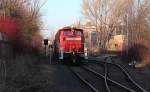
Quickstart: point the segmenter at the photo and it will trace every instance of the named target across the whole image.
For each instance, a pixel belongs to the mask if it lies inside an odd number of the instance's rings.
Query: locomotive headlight
[[[73,49],[76,47],[73,45],[72,48]]]

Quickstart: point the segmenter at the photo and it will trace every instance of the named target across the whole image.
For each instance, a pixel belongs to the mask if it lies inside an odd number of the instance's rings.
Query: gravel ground
[[[81,82],[69,71],[66,65],[53,63],[54,64],[49,64],[49,62],[45,57],[41,56],[25,54],[18,54],[16,59],[15,60],[7,61],[8,65],[5,66],[9,67],[5,69],[7,70],[6,75],[8,75],[4,79],[0,84],[0,92],[89,92],[90,90]],[[125,64],[128,69],[131,73],[131,74],[137,81],[137,82],[141,84],[141,86],[150,92],[150,70],[148,69],[135,69],[131,67],[130,67],[126,64]]]
[[[124,61],[120,61],[122,60],[115,59],[115,62],[121,64],[125,66],[134,80],[137,80],[135,81],[139,84],[145,89],[149,92],[150,92],[150,85],[149,87],[150,83],[150,68],[148,67],[143,68],[141,69],[137,69],[133,67],[128,65],[129,64]]]
[[[80,82],[69,70],[66,65],[60,64],[56,64],[54,63],[50,65],[48,60],[44,57],[33,55],[23,54],[19,54],[15,60],[13,60],[13,63],[9,69],[8,67],[7,77],[5,81],[1,84],[0,85],[0,92],[89,92],[89,89],[86,88],[85,85]]]
[[[129,64],[124,61],[122,61],[118,59],[114,59],[116,63],[118,63],[124,65],[130,73],[131,76],[132,74],[132,78],[135,79],[138,84],[139,84],[145,89],[149,92],[150,92],[150,85],[149,87],[150,83],[150,67],[146,67],[142,69],[137,69],[128,65]],[[95,60],[99,60],[99,62],[104,60],[105,57],[108,57],[106,56],[98,56],[96,57],[89,57],[90,60],[97,59]]]
[[[150,83],[150,69],[146,68],[140,69],[136,69],[127,65],[128,64],[124,64],[132,76],[136,81],[138,84],[139,84],[145,89],[149,92],[150,92],[150,85],[149,87]]]
[[[52,82],[53,86],[54,84],[54,90],[55,88],[56,92],[88,92],[88,88],[87,90],[84,85],[79,81],[78,80],[68,69],[65,65],[61,65],[57,64],[58,65],[43,65],[42,67],[43,69],[41,71],[42,74],[40,75],[44,75],[49,76],[49,80],[47,81]]]

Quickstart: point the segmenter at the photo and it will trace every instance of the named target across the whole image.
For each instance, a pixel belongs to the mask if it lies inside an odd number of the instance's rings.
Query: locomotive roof
[[[63,27],[63,28],[59,30],[71,29],[76,29],[83,30],[81,29],[76,27],[72,27],[68,26],[67,27]]]

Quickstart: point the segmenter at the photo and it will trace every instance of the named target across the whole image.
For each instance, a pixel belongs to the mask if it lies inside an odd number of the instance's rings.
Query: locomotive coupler
[[[76,52],[74,50],[72,53],[72,58],[74,64],[76,61]]]

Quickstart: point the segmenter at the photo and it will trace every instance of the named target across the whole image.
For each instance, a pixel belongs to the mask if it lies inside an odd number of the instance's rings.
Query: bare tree
[[[42,40],[42,36],[40,36],[40,33],[41,23],[42,23],[40,19],[41,16],[40,11],[41,7],[44,5],[45,1],[43,0],[0,0],[0,7],[4,12],[5,10],[5,15],[0,15],[1,16],[9,16],[16,19],[18,24],[18,31],[19,39],[15,39],[18,41],[15,41],[20,43],[16,43],[16,45],[27,46],[32,48],[33,44],[32,42],[35,42],[33,41],[32,40],[39,37]],[[38,41],[40,42],[36,43],[37,44],[41,44],[42,42]],[[34,36],[38,36],[38,37],[34,37]],[[38,33],[39,35],[37,35]]]
[[[100,34],[100,35],[97,40],[98,40],[98,46],[100,46],[102,48],[106,48],[106,44],[108,43],[111,38],[112,34],[117,26],[120,20],[120,16],[124,14],[125,9],[127,5],[125,1],[123,0],[83,0],[82,9],[83,11],[82,12],[84,16],[92,22],[92,24],[94,24],[96,28],[96,32],[97,30]]]
[[[150,1],[148,0],[83,0],[82,9],[82,13],[85,17],[86,18],[91,21],[91,23],[95,25],[96,29],[100,34],[98,39],[97,39],[99,44],[98,47],[105,48],[106,48],[107,44],[111,38],[112,35],[116,28],[121,25],[124,25],[125,29],[124,32],[126,36],[125,41],[125,45],[129,48],[130,48],[134,47],[138,53],[140,58],[145,61],[144,58],[147,60],[148,56],[149,58],[148,54],[150,51],[150,50],[147,50],[145,54],[142,53],[145,52],[145,51],[143,47],[150,49],[150,41],[149,43],[150,37],[148,36],[150,33],[149,29],[150,27],[150,10],[149,12],[150,6]],[[130,57],[134,57],[133,53]]]
[[[134,7],[132,6],[128,11],[128,12],[132,10],[131,14],[129,15],[130,19],[129,24],[129,37],[128,35],[129,43],[129,47],[133,47],[136,48],[135,53],[137,53],[139,57],[140,60],[137,61],[144,61],[140,64],[136,66],[140,67],[138,66],[143,66],[148,63],[150,63],[148,60],[149,58],[149,56],[148,56],[150,52],[150,45],[149,40],[150,40],[148,35],[150,34],[149,28],[150,26],[150,22],[149,24],[150,18],[149,20],[150,14],[150,10],[149,12],[150,6],[150,1],[146,0],[136,0],[138,1],[134,1],[132,5],[135,5]],[[133,54],[132,56],[134,56]]]

